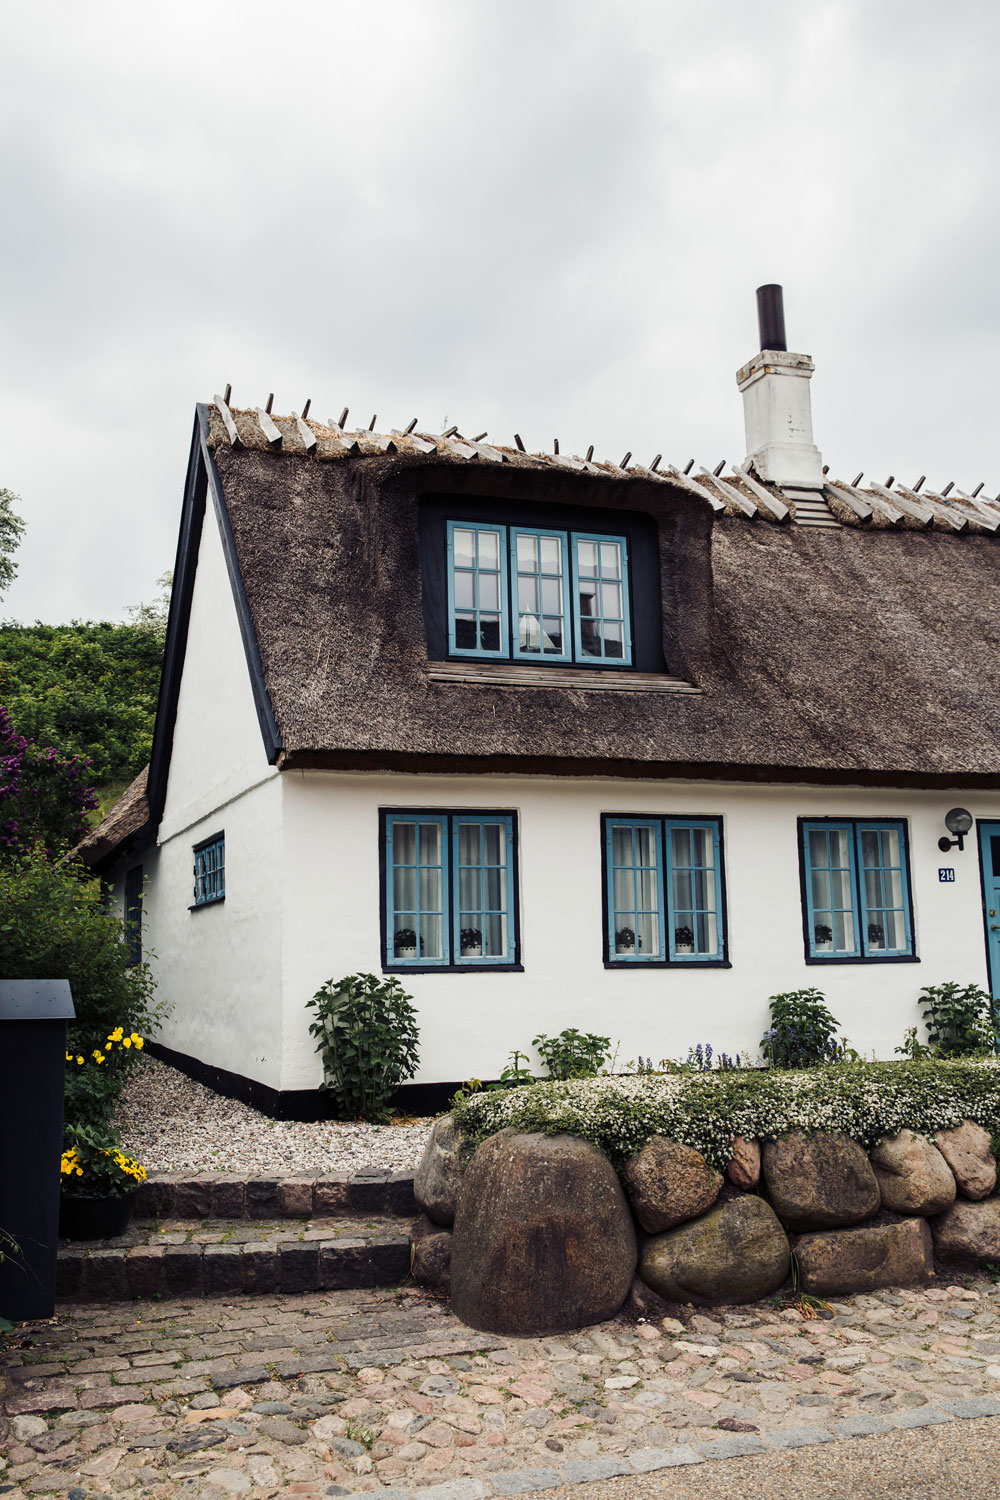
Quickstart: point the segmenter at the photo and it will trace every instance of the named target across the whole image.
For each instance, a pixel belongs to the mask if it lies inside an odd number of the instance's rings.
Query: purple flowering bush
[[[40,747],[16,731],[7,709],[0,705],[0,860],[9,856],[13,851],[41,844],[50,855],[60,855],[80,840],[89,828],[89,814],[98,808],[98,799],[89,777],[90,761],[77,756],[65,757],[53,747]]]

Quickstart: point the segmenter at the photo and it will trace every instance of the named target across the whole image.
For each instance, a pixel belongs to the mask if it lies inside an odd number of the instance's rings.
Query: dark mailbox
[[[0,1316],[17,1321],[51,1316],[54,1309],[60,1190],[60,1161],[62,1146],[67,1022],[75,1016],[69,981],[64,979],[0,980],[0,1229],[18,1245],[16,1254],[5,1241],[0,1266]]]

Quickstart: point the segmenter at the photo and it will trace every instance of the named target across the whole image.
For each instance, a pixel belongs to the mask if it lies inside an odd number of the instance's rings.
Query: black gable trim
[[[164,807],[182,673],[185,661],[192,599],[206,505],[206,493],[210,491],[222,542],[262,736],[269,763],[274,764],[283,747],[272,704],[265,685],[261,657],[235,549],[235,544],[217,467],[208,446],[209,406],[199,403],[196,409],[184,496],[154,733],[148,784],[150,815],[148,830],[151,835],[158,829]]]

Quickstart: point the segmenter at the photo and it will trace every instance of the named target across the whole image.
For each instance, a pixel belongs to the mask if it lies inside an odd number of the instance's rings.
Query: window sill
[[[382,973],[397,975],[418,974],[509,973],[524,973],[523,964],[470,964],[455,965],[424,965],[416,964],[396,965],[382,964]]]
[[[664,674],[640,672],[625,668],[535,665],[520,662],[468,660],[435,660],[427,664],[427,677],[430,682],[514,688],[558,688],[589,691],[647,692],[701,694],[701,689],[682,679]]]
[[[727,959],[626,960],[605,958],[603,962],[605,969],[623,971],[638,969],[645,970],[653,969],[679,971],[690,969],[731,969],[733,964]]]
[[[804,959],[807,965],[820,967],[832,965],[857,965],[913,963],[920,963],[920,958],[916,955],[902,955],[839,957],[814,956],[807,954]]]
[[[207,908],[222,905],[225,901],[225,896],[220,896],[207,901],[192,904],[188,908],[189,912],[199,911]]]

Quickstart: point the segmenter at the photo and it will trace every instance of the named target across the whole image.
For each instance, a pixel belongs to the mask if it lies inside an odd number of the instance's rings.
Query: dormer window
[[[632,665],[629,587],[629,550],[626,536],[451,520],[447,521],[448,635],[449,654],[475,658],[615,667]]]

